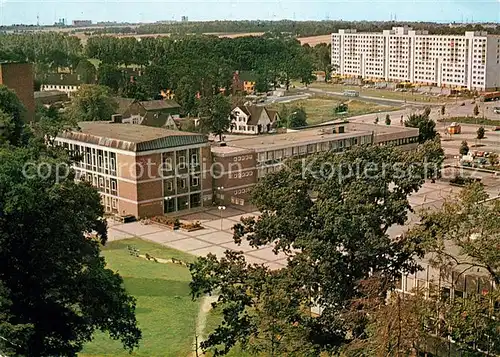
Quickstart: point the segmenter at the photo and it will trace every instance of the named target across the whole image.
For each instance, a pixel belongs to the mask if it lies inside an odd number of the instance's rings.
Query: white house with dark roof
[[[231,133],[248,134],[257,134],[268,133],[275,127],[279,117],[277,111],[266,108],[262,106],[255,106],[244,105],[235,107],[232,111],[233,119],[231,125]]]

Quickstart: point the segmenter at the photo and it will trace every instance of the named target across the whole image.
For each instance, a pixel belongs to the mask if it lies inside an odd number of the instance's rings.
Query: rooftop
[[[72,140],[118,149],[135,152],[139,152],[174,147],[199,144],[209,141],[204,135],[200,134],[170,130],[161,128],[130,124],[103,122],[79,122],[80,131],[68,131],[61,134],[60,137]]]
[[[159,100],[145,101],[141,101],[140,103],[144,108],[147,111],[152,111],[159,110],[176,108],[180,108],[180,106],[176,101],[166,99],[168,100]]]
[[[227,146],[243,149],[251,149],[259,151],[259,149],[266,150],[276,148],[287,147],[291,145],[301,145],[325,141],[329,141],[335,139],[342,139],[367,135],[371,135],[372,131],[368,130],[360,130],[350,131],[343,133],[336,133],[332,132],[333,128],[338,126],[333,126],[292,131],[281,134],[276,134],[262,135],[250,137],[246,136],[242,138],[232,136],[227,143]]]
[[[54,96],[66,96],[67,98],[67,94],[65,92],[56,90],[53,90],[49,91],[35,91],[34,94],[35,99],[40,98],[46,98]]]

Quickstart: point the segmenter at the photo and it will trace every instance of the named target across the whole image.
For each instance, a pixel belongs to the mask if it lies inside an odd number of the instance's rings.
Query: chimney
[[[77,76],[77,80],[80,81],[81,80],[81,76],[79,73]]]
[[[111,122],[114,123],[122,123],[122,115],[120,114],[113,114],[111,117]]]

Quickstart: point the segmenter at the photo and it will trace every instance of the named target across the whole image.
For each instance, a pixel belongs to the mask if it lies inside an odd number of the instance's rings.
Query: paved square
[[[211,246],[211,244],[203,241],[192,238],[184,238],[186,239],[176,240],[178,241],[168,242],[164,243],[164,245],[186,252],[190,252],[190,251]]]
[[[108,231],[108,241],[112,241],[129,238],[131,237],[131,234],[112,228],[109,228]]]
[[[232,229],[236,223],[235,221],[226,218],[222,218],[222,230],[227,231],[232,231]],[[203,224],[204,226],[213,228],[219,230],[221,229],[221,219],[217,219],[210,222],[207,222]]]
[[[227,243],[221,244],[223,247],[237,251],[249,252],[250,251],[256,250],[258,248],[252,247],[251,247],[247,240],[243,240],[240,245],[237,245],[232,239],[231,241]]]
[[[231,242],[233,241],[233,235],[229,233],[218,231],[216,231],[211,233],[197,236],[198,239],[205,241],[212,244],[221,244]]]
[[[190,253],[198,256],[206,256],[210,253],[216,255],[218,259],[225,256],[225,251],[228,249],[218,246],[210,246],[208,247],[194,250],[190,251]]]
[[[273,251],[273,248],[268,248],[260,249],[249,252],[248,255],[249,255],[268,261],[274,261],[282,259],[286,259],[287,257],[284,253],[280,252],[276,255]]]
[[[162,243],[175,241],[186,238],[186,235],[183,234],[176,231],[166,230],[154,233],[145,235],[143,235],[144,238],[158,243]]]
[[[113,227],[134,236],[144,235],[157,232],[164,230],[164,228],[160,226],[152,224],[146,225],[143,224],[139,222],[133,222],[131,223],[121,224]]]

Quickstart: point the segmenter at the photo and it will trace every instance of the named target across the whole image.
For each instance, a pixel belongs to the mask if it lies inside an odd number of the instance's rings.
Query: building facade
[[[39,91],[60,91],[66,93],[69,97],[75,92],[79,90],[80,86],[84,83],[80,75],[76,74],[66,73],[50,73],[40,80],[42,83]]]
[[[429,35],[427,31],[417,31],[407,27],[395,27],[391,30],[385,30],[381,33],[357,33],[355,29],[344,29],[332,34],[332,65],[336,74],[340,76],[389,81],[407,81],[419,84],[443,87],[462,88],[481,91],[498,90],[500,86],[500,35],[489,35],[485,32],[468,31],[463,35]]]
[[[340,153],[356,145],[392,145],[400,147],[405,150],[411,150],[417,148],[419,129],[411,128],[361,123],[353,123],[341,122],[323,127],[291,131],[284,133],[256,137],[234,138],[222,144],[212,146],[212,157],[214,172],[212,185],[214,189],[214,201],[218,203],[242,205],[248,204],[253,186],[266,175],[281,169],[287,159],[306,157],[315,153],[332,152]]]
[[[231,113],[232,113],[233,119],[231,123],[231,132],[241,134],[261,134],[270,132],[276,125],[279,119],[279,115],[277,111],[266,108],[262,106],[248,105],[242,105],[234,108]]]
[[[93,122],[79,123],[81,130],[64,132],[56,139],[56,143],[63,146],[81,158],[74,166],[77,179],[88,181],[100,191],[106,212],[116,214],[143,217],[155,216],[212,204],[212,178],[204,169],[204,164],[210,161],[210,148],[207,138],[203,135],[121,123]]]
[[[0,63],[0,84],[4,85],[15,92],[17,96],[26,109],[26,120],[30,121],[34,119],[35,109],[34,86],[34,77],[31,63]]]

